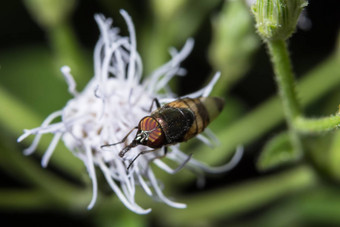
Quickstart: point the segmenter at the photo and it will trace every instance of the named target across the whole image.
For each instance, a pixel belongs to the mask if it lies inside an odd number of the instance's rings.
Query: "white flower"
[[[142,82],[142,63],[136,48],[136,40],[133,24],[128,14],[122,9],[121,13],[125,20],[131,37],[119,36],[119,28],[111,28],[112,20],[106,19],[101,15],[96,15],[95,19],[98,24],[101,34],[94,51],[94,77],[80,94],[75,89],[76,85],[70,73],[70,67],[64,66],[61,70],[69,86],[69,92],[74,96],[62,110],[53,113],[37,128],[25,131],[23,135],[18,138],[19,142],[33,134],[35,138],[31,146],[24,151],[26,155],[31,154],[35,150],[42,135],[48,133],[53,133],[54,137],[42,159],[42,166],[46,167],[57,143],[62,139],[68,149],[85,164],[93,185],[93,196],[88,208],[90,209],[94,206],[97,195],[97,183],[95,171],[95,166],[99,167],[112,189],[127,208],[139,214],[149,213],[152,209],[144,209],[135,203],[136,184],[141,186],[148,195],[176,208],[186,208],[185,204],[174,202],[163,195],[159,182],[155,177],[151,167],[150,162],[167,172],[172,174],[177,172],[160,159],[152,159],[163,154],[161,149],[157,151],[141,155],[127,171],[127,167],[138,153],[146,148],[142,146],[138,146],[130,150],[123,158],[119,157],[119,151],[123,148],[123,144],[109,147],[101,148],[102,145],[118,142],[134,127],[138,124],[139,120],[150,114],[148,110],[152,102],[153,98],[157,97],[162,103],[174,100],[175,96],[167,85],[169,80],[178,75],[184,75],[186,71],[178,66],[189,54],[193,46],[193,40],[189,39],[181,51],[171,50],[172,59],[167,63],[155,71]],[[180,168],[186,164],[194,171],[198,173],[203,171],[218,172],[229,170],[237,163],[242,153],[238,151],[230,163],[224,166],[215,168],[209,168],[180,151],[179,145],[175,145],[170,148],[166,158],[178,163]],[[189,97],[208,96],[213,86],[219,78],[218,72],[211,82],[203,89],[187,96]],[[205,134],[196,136],[210,146],[214,137],[207,129]],[[50,123],[59,116],[62,122],[56,123]],[[127,137],[131,141],[134,135]]]

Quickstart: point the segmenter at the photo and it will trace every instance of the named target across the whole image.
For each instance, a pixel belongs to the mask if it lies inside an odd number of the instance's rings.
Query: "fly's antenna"
[[[119,152],[119,156],[121,157],[125,157],[123,156],[132,148],[137,146],[138,145],[134,140],[133,142],[125,147]]]

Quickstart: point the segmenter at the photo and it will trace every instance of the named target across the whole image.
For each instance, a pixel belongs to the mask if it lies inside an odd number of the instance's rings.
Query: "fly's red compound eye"
[[[141,130],[147,133],[148,133],[147,146],[154,148],[156,148],[160,147],[164,145],[164,134],[159,124],[154,118],[150,117],[144,117],[140,122],[139,126],[139,130]]]
[[[158,126],[159,128],[159,124],[154,118],[150,117],[145,117],[140,121],[139,125],[139,129],[146,132],[149,131],[155,130]]]

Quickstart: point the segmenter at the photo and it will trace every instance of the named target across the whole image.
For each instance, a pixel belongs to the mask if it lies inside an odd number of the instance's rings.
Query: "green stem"
[[[81,88],[79,90],[84,87],[92,75],[93,73],[92,64],[88,64],[89,60],[85,57],[87,56],[83,50],[80,46],[78,41],[74,32],[68,23],[64,22],[52,27],[47,30],[50,43],[52,47],[57,60],[56,66],[59,68],[64,65],[69,65],[72,71],[72,75],[76,78],[77,86]]]
[[[289,55],[285,41],[281,40],[276,40],[274,41],[268,41],[267,44],[273,65],[275,73],[276,82],[277,82],[279,89],[280,96],[283,103],[284,111],[287,118],[288,123],[292,124],[293,119],[301,115],[301,108],[299,103],[297,99],[295,88],[295,82],[290,60]]]
[[[268,40],[267,44],[275,73],[276,80],[279,90],[280,97],[283,105],[283,109],[289,129],[290,136],[291,142],[295,150],[302,153],[302,145],[297,132],[294,127],[294,122],[295,118],[300,117],[302,114],[300,105],[298,101],[295,89],[295,81],[293,72],[286,43],[284,40]]]
[[[0,190],[0,208],[8,210],[12,209],[16,211],[19,209],[17,208],[24,209],[28,209],[32,212],[32,209],[42,209],[47,207],[51,205],[51,196],[43,190],[29,190],[7,189],[2,189],[4,190]]]

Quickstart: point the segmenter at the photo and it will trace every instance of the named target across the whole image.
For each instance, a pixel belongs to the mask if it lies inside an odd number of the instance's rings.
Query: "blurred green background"
[[[0,219],[11,226],[24,225],[75,226],[286,226],[340,226],[340,132],[336,131],[319,135],[306,135],[303,139],[305,151],[304,156],[296,158],[287,145],[286,127],[267,51],[255,31],[255,23],[244,1],[198,0],[175,0],[111,1],[25,0],[2,2],[0,9],[0,130]],[[125,23],[118,11],[123,8],[132,16],[136,29],[138,50],[142,56],[145,76],[169,59],[169,47],[181,48],[187,38],[192,37],[196,40],[193,52],[183,64],[189,74],[170,83],[180,96],[203,87],[214,72],[221,71],[222,77],[212,94],[227,98],[224,112],[211,126],[222,144],[213,150],[194,140],[182,146],[189,153],[194,153],[194,158],[215,165],[224,164],[238,145],[244,145],[246,153],[237,167],[228,173],[207,177],[205,187],[197,188],[194,176],[188,171],[182,171],[173,177],[157,171],[158,178],[164,182],[166,195],[189,205],[185,210],[175,209],[153,201],[141,192],[136,193],[140,206],[153,208],[152,213],[142,217],[127,210],[111,192],[98,170],[100,196],[93,210],[87,211],[86,207],[91,198],[91,184],[83,164],[60,144],[51,159],[51,163],[46,170],[40,166],[41,155],[47,147],[51,137],[45,136],[38,152],[29,157],[22,156],[22,150],[29,145],[30,139],[19,145],[16,140],[24,128],[37,127],[49,113],[62,108],[70,97],[67,91],[67,86],[59,70],[62,65],[70,65],[79,91],[93,75],[92,52],[100,33],[92,16],[97,12],[113,18],[115,27],[120,27],[123,34],[127,35]],[[335,0],[311,0],[304,13],[307,22],[302,23],[288,43],[292,62],[298,80],[297,87],[299,98],[307,116],[319,116],[335,114],[340,103],[339,36],[339,2]]]

